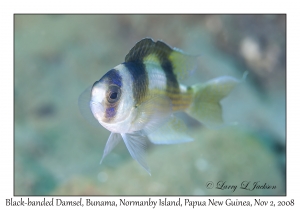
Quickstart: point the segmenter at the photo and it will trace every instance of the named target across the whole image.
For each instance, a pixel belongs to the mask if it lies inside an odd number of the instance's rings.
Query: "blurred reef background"
[[[14,186],[14,195],[286,195],[286,162],[285,158],[286,132],[286,15],[14,15]],[[179,48],[188,53],[200,55],[197,69],[184,84],[190,85],[224,75],[232,76],[240,79],[245,71],[249,72],[247,79],[222,101],[225,122],[234,124],[218,130],[209,129],[182,114],[190,130],[190,134],[195,140],[189,143],[174,145],[150,145],[146,157],[153,176],[148,175],[130,155],[124,144],[120,143],[100,166],[99,162],[110,132],[102,127],[93,127],[80,115],[77,103],[79,95],[109,70],[124,61],[125,56],[136,42],[146,37],[162,40],[172,47]],[[250,185],[257,181],[262,185],[276,186],[276,189],[255,189],[254,191],[238,189],[243,181],[251,181]],[[224,181],[226,185],[238,185],[234,192],[229,189],[216,189],[218,181]],[[211,180],[214,184],[213,189],[207,189],[207,184]]]

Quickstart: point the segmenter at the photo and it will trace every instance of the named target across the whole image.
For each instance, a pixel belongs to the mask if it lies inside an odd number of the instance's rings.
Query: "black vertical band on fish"
[[[155,42],[151,39],[150,38],[146,38],[137,43],[130,51],[125,57],[125,61],[128,62],[142,63],[147,62],[143,59],[147,58],[147,56],[151,55],[155,55],[155,56],[159,61],[160,65],[162,68],[165,74],[167,81],[167,93],[170,97],[171,99],[172,95],[168,93],[174,93],[178,94],[180,92],[179,89],[179,84],[176,75],[174,74],[173,67],[171,60],[169,58],[170,55],[173,51],[173,49],[169,46],[163,42],[159,41]],[[145,68],[143,68],[143,71],[145,71]]]
[[[103,81],[109,85],[113,84],[119,86],[121,89],[122,85],[122,77],[120,75],[119,71],[115,69],[112,69],[106,73],[99,81],[95,82],[95,84],[94,85],[99,82],[102,82]]]
[[[177,79],[176,76],[173,71],[173,67],[171,62],[167,57],[161,60],[161,66],[165,74],[167,81],[167,94],[171,97],[170,93],[177,93],[177,95],[180,91],[179,90],[179,84]]]
[[[179,84],[175,74],[174,74],[172,62],[170,61],[169,57],[173,50],[172,48],[163,42],[159,41],[158,41],[154,44],[156,44],[157,53],[158,59],[159,57],[160,64],[166,76],[167,82],[167,93],[179,93]]]
[[[108,86],[113,85],[115,85],[121,88],[123,84],[122,83],[122,78],[120,75],[119,71],[115,69],[112,69],[106,73],[100,80],[95,83],[94,82],[94,86],[98,84],[97,83],[101,82],[105,82]],[[116,103],[106,103],[105,117],[106,121],[107,122],[111,121],[115,116],[116,115],[119,103],[119,101],[114,102]]]
[[[146,95],[148,88],[149,83],[147,71],[146,72],[145,65],[141,62],[125,62],[123,64],[129,72],[133,79],[133,84],[132,88],[133,96],[135,101],[135,105],[139,105],[142,102]]]

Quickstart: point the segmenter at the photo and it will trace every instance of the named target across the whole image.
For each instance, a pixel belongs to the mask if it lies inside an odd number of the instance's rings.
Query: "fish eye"
[[[113,92],[112,94],[111,92],[110,99],[116,99],[118,95],[118,93],[117,92]]]
[[[110,85],[107,92],[107,101],[110,103],[114,103],[118,101],[121,95],[121,91],[120,87],[119,87],[116,85]]]

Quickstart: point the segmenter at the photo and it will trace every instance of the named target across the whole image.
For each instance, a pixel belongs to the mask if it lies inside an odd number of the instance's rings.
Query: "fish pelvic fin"
[[[121,133],[122,137],[127,148],[129,152],[133,159],[135,159],[149,174],[151,177],[150,169],[147,164],[144,155],[145,157],[145,152],[146,150],[148,137],[140,131],[132,133]]]
[[[209,81],[203,84],[198,84],[191,86],[191,90],[193,93],[193,100],[186,112],[191,116],[199,121],[209,127],[216,128],[220,128],[223,124],[222,107],[220,101],[230,93],[233,89],[240,81],[232,77],[228,76],[222,76]]]
[[[103,160],[115,147],[122,139],[121,135],[118,133],[111,133],[107,141],[104,151],[102,158],[100,162],[100,164],[101,164]]]

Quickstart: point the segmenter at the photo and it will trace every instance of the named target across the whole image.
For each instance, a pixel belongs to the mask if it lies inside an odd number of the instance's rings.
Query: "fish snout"
[[[102,105],[103,104],[97,101],[92,101],[91,99],[90,103],[90,107],[92,112],[94,116],[98,121],[102,119],[103,119],[105,112],[104,106]]]

